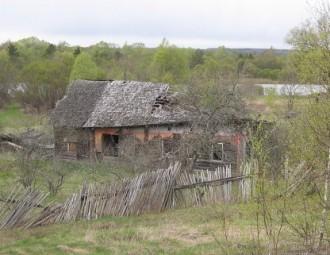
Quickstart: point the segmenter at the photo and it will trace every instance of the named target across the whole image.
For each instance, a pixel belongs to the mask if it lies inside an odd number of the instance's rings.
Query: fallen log
[[[19,151],[23,150],[23,147],[22,146],[12,142],[6,141],[2,142],[0,142],[0,149],[2,149],[14,151]]]

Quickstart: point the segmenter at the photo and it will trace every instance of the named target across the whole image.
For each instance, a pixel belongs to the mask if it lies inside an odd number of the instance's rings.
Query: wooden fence
[[[15,195],[10,195],[8,199],[0,209],[0,229],[16,227],[20,226],[26,228],[58,223],[73,221],[80,219],[94,219],[108,215],[119,216],[138,215],[148,212],[160,212],[170,208],[205,205],[210,203],[235,201],[242,197],[247,200],[249,188],[245,187],[251,183],[247,181],[247,176],[231,177],[231,166],[227,165],[212,171],[207,170],[190,173],[182,172],[179,163],[175,163],[168,168],[150,172],[143,173],[133,178],[128,178],[116,183],[102,184],[84,184],[79,192],[73,194],[62,204],[51,204],[40,211],[41,204],[48,194],[44,194],[36,191],[17,191]],[[38,210],[33,213],[34,209]]]
[[[45,200],[49,193],[43,193],[39,191],[27,189],[24,189],[20,186],[16,186],[8,196],[7,199],[2,200],[2,205],[0,208],[0,229],[7,229],[11,228],[24,226],[27,222],[32,220],[34,213],[34,209],[42,208],[41,203]]]
[[[84,184],[80,192],[74,194],[61,205],[55,205],[46,208],[35,221],[31,222],[29,226],[38,226],[48,224],[72,221],[79,219],[95,219],[107,215],[119,216],[138,215],[145,212],[159,212],[165,210],[170,204],[176,177],[179,173],[180,169],[180,164],[176,163],[165,170],[161,169],[156,171],[143,173],[131,179],[125,179],[120,182],[109,184]]]
[[[214,170],[203,170],[195,171],[192,173],[183,173],[178,176],[177,184],[174,190],[173,204],[177,207],[199,206],[214,203],[236,201],[242,199],[247,200],[250,194],[248,185],[252,184],[248,181],[249,176],[245,175],[232,177],[232,172],[231,165],[229,164],[217,168]]]

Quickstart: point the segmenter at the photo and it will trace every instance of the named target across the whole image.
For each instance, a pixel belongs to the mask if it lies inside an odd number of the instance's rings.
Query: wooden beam
[[[185,189],[192,188],[199,186],[216,185],[223,185],[229,182],[238,181],[246,178],[250,178],[247,176],[236,176],[238,177],[233,177],[217,179],[208,181],[204,181],[196,183],[184,185],[182,185],[174,187],[175,190]]]

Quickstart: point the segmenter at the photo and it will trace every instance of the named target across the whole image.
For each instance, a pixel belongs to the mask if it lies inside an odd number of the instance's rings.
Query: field
[[[235,254],[266,254],[271,244],[270,236],[265,233],[264,224],[259,218],[260,229],[258,230],[257,217],[260,217],[260,207],[254,200],[244,203],[208,205],[203,207],[171,210],[157,214],[147,214],[139,216],[121,217],[110,217],[89,221],[81,221],[35,228],[27,230],[18,229],[0,231],[0,254]],[[63,202],[72,192],[76,192],[84,181],[93,182],[109,182],[127,176],[136,174],[127,169],[109,162],[94,164],[87,162],[61,162],[59,166],[65,174],[63,185],[57,194],[50,197],[49,201]],[[303,192],[304,202],[308,203],[309,213],[304,213],[304,204],[299,194],[291,199],[286,209],[289,217],[294,227],[301,227],[305,223],[310,228],[306,230],[308,235],[314,236],[319,226],[319,207],[317,195],[305,197]],[[19,132],[29,128],[44,129],[45,123],[42,117],[35,115],[28,115],[21,111],[17,105],[11,105],[0,112],[0,122],[3,132]],[[270,202],[268,212],[271,217],[270,223],[273,231],[281,230],[278,246],[280,255],[289,250],[302,249],[302,238],[288,225],[282,227],[283,219],[280,214],[282,205]],[[5,197],[6,193],[18,184],[21,174],[19,166],[20,155],[16,153],[0,152],[0,185],[1,197]],[[257,97],[249,100],[262,106],[261,112],[268,118],[284,112],[287,99],[278,97]],[[38,162],[38,175],[34,184],[35,188],[47,191],[47,186],[42,175],[53,168],[51,160]],[[299,98],[296,105],[303,105],[307,100]]]
[[[217,238],[221,238],[219,222],[206,207],[200,209],[190,209],[173,211],[161,214],[153,215],[146,215],[139,217],[108,217],[100,220],[39,228],[27,231],[16,231],[2,232],[0,235],[1,242],[0,253],[3,254],[215,254],[221,250],[221,246],[217,245]],[[249,234],[247,230],[245,234]]]
[[[132,217],[107,217],[92,221],[82,221],[70,224],[56,225],[28,230],[13,230],[0,233],[0,254],[255,254],[257,247],[257,232],[253,204],[237,204],[235,205],[222,205],[168,211],[160,214],[150,214]],[[286,242],[295,240],[287,231],[283,238]]]
[[[251,232],[254,228],[253,205],[241,204],[222,205],[172,210],[157,214],[149,214],[140,216],[120,217],[106,217],[98,220],[88,221],[80,221],[75,223],[55,225],[27,230],[9,230],[0,232],[0,254],[218,254],[225,251],[237,254],[243,250],[249,253],[254,246],[254,242],[251,238]],[[60,202],[77,190],[84,181],[94,182],[92,181],[102,182],[113,181],[120,177],[131,175],[132,173],[105,163],[90,166],[87,162],[67,162],[62,165],[66,172],[65,181],[59,192],[49,199]],[[10,153],[0,153],[0,190],[3,195],[10,191],[18,182],[19,174],[16,162],[18,156]],[[46,186],[41,177],[35,184],[38,189],[46,190]],[[235,238],[235,243],[230,243],[231,238]],[[238,239],[240,246],[236,246]],[[229,233],[226,238],[224,233]],[[224,219],[229,222],[224,223]],[[229,228],[226,224],[230,224]]]

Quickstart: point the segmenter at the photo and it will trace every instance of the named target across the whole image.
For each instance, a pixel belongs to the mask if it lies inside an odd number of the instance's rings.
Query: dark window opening
[[[212,159],[217,160],[224,160],[224,144],[222,143],[215,143],[217,144],[213,144],[212,149]]]
[[[105,156],[109,156],[118,157],[119,155],[119,136],[117,135],[108,135],[104,134],[103,137],[103,152]]]

